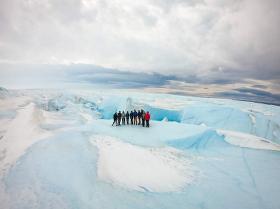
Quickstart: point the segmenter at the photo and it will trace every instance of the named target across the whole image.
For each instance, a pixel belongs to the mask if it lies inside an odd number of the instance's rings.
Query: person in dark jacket
[[[125,125],[125,112],[123,110],[122,115],[122,125]]]
[[[118,121],[118,125],[120,125],[121,120],[122,116],[121,111],[119,111],[117,117]]]
[[[141,123],[141,113],[139,109],[137,115],[138,121],[138,125],[142,124]]]
[[[126,115],[126,120],[128,126],[129,124],[129,112],[127,110]]]
[[[143,128],[145,125],[145,111],[144,110],[141,111],[142,113],[141,117],[142,123]]]
[[[131,125],[133,125],[133,111],[131,111],[130,114]]]
[[[113,121],[114,119],[112,126],[115,124],[117,125],[117,112],[115,112],[113,116]]]
[[[145,115],[146,127],[149,127],[150,114],[148,110],[147,113]]]
[[[136,125],[137,123],[137,115],[138,115],[136,110],[134,110],[133,115],[133,124]]]

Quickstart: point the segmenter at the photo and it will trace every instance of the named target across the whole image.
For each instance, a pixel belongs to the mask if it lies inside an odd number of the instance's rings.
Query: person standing
[[[119,111],[117,115],[118,125],[120,125],[121,120],[122,116],[121,111]]]
[[[133,115],[133,124],[136,125],[137,123],[137,115],[138,115],[136,110],[134,110]]]
[[[133,125],[133,111],[131,111],[130,114],[131,125]]]
[[[122,125],[125,125],[125,112],[123,110],[122,115]]]
[[[129,112],[127,110],[126,115],[126,120],[128,126],[129,124]]]
[[[114,119],[112,126],[115,124],[117,125],[117,112],[115,112],[113,116],[113,121]]]
[[[138,121],[138,125],[142,124],[141,123],[141,115],[142,117],[141,112],[139,109],[137,115]]]
[[[150,114],[148,110],[147,113],[145,115],[146,127],[149,127]]]
[[[142,125],[144,128],[145,124],[145,112],[146,111],[142,110],[141,121],[142,119]]]

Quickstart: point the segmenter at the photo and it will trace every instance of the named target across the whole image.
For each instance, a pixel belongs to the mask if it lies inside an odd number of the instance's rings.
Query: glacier
[[[144,93],[136,91],[122,90],[75,89],[61,90],[57,89],[11,90],[0,88],[0,199],[1,209],[38,209],[60,208],[86,209],[137,208],[179,209],[183,208],[196,209],[233,209],[240,208],[279,209],[280,205],[279,195],[280,191],[280,106],[233,100]],[[118,127],[112,126],[112,114],[118,110],[132,110],[135,109],[144,109],[151,112],[151,128],[127,125]]]

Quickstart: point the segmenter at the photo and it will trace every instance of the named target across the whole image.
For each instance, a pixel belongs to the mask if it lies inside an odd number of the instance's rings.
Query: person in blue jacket
[[[137,123],[137,118],[138,114],[136,110],[134,110],[133,115],[133,124],[136,125]]]

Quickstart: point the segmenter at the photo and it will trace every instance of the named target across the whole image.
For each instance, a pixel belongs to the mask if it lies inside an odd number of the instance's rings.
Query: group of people
[[[149,127],[150,115],[149,111],[145,112],[144,110],[137,110],[139,111],[134,110],[129,113],[128,110],[125,114],[125,111],[114,112],[113,119],[114,120],[112,126],[115,124],[116,126],[125,125],[125,124],[130,125],[128,124],[135,125],[141,125],[141,123],[143,127]]]

